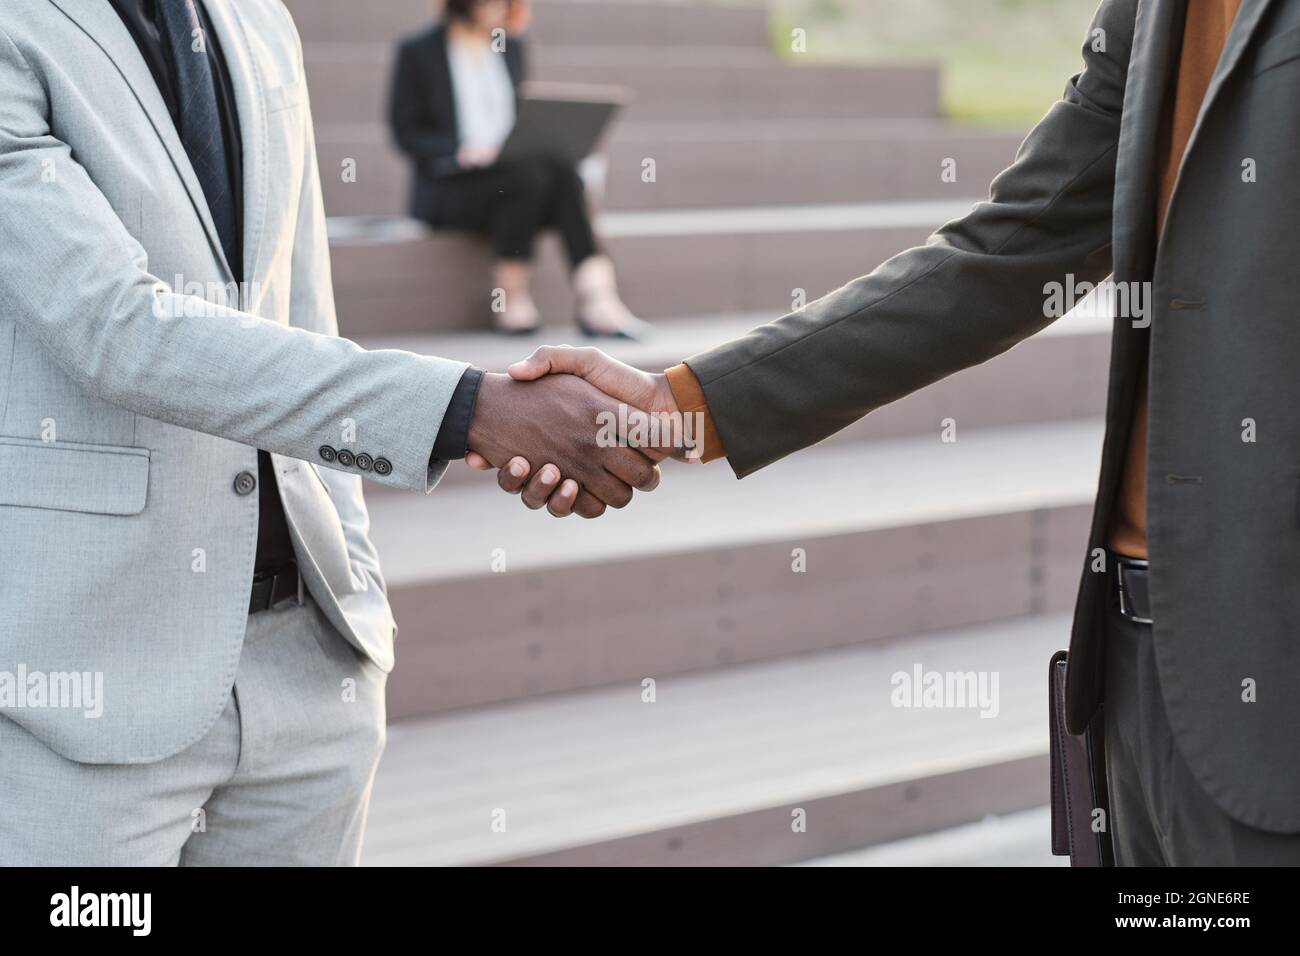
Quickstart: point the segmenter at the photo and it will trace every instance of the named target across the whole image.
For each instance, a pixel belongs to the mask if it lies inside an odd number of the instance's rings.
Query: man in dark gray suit
[[[636,371],[590,349],[543,349],[511,371],[518,379],[571,371],[639,408],[705,414],[704,459],[726,456],[740,478],[826,437],[886,403],[1008,349],[1052,321],[1043,296],[1049,284],[1113,279],[1146,306],[1115,319],[1102,469],[1071,639],[1066,706],[1070,731],[1083,732],[1098,716],[1103,699],[1112,835],[1120,864],[1248,864],[1300,862],[1300,697],[1293,686],[1300,669],[1300,342],[1292,285],[1300,244],[1293,220],[1300,198],[1296,162],[1300,136],[1300,4],[1266,0],[1104,0],[1084,45],[1085,67],[1028,137],[1012,166],[994,181],[989,199],[930,238],[804,309],[656,376]],[[543,504],[546,489],[524,485],[526,504]]]

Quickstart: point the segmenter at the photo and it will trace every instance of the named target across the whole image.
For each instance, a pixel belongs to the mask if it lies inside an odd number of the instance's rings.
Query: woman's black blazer
[[[456,157],[459,140],[459,130],[449,62],[447,29],[439,22],[431,28],[403,41],[398,49],[390,94],[389,123],[398,148],[414,162],[414,175],[409,212],[418,218],[428,219],[437,202],[441,179],[460,170]],[[506,66],[517,91],[524,74],[524,41],[511,36],[505,46]]]

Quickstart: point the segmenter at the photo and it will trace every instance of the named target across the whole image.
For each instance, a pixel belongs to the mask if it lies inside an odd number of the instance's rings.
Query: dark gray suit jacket
[[[1148,516],[1154,637],[1165,703],[1179,747],[1203,788],[1232,816],[1249,826],[1300,833],[1300,367],[1300,321],[1295,294],[1300,186],[1300,2],[1244,0],[1188,146],[1159,247],[1155,236],[1159,132],[1178,52],[1183,0],[1104,0],[1084,48],[1085,69],[1027,138],[1013,165],[994,181],[989,199],[932,237],[800,311],[687,361],[701,383],[733,467],[741,477],[833,433],[873,410],[962,368],[988,360],[1044,327],[1044,284],[1065,279],[1152,282],[1149,382]],[[1122,317],[1114,328],[1105,446],[1088,550],[1104,546],[1129,431],[1143,335]],[[1072,636],[1067,698],[1068,722],[1075,732],[1086,726],[1102,701],[1104,578],[1085,562]],[[1257,682],[1257,703],[1242,702],[1243,680]],[[1241,441],[1245,418],[1257,421],[1257,442]],[[1246,159],[1256,162],[1257,182],[1242,181]]]

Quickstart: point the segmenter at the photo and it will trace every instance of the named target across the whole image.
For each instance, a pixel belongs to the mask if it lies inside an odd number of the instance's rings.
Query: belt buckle
[[[304,602],[304,584],[300,569],[296,563],[292,565],[287,565],[268,574],[259,581],[255,579],[253,586],[263,585],[266,589],[265,602],[259,602],[258,612],[272,609],[278,602],[276,596],[282,582],[288,578],[290,570],[294,574],[296,595],[286,595],[284,600],[292,596],[300,607]]]
[[[1125,574],[1126,564],[1124,560],[1116,562],[1117,586],[1120,616],[1137,623],[1146,624],[1153,624],[1153,618],[1138,616],[1129,605],[1128,599],[1128,588],[1125,581]],[[1143,570],[1148,566],[1143,561]]]

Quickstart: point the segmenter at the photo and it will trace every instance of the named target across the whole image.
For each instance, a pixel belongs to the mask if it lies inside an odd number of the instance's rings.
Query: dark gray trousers
[[[1117,866],[1175,866],[1300,865],[1300,834],[1276,834],[1248,827],[1230,818],[1197,783],[1177,747],[1164,709],[1150,627],[1124,619],[1113,606],[1108,612],[1105,699],[1105,740],[1111,828]]]

